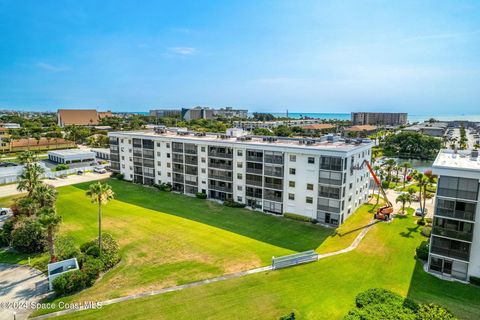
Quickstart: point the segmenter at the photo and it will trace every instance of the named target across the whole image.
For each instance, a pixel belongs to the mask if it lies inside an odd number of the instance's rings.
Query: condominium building
[[[354,171],[354,167],[371,158],[371,143],[360,140],[344,140],[337,136],[326,136],[319,139],[302,139],[271,137],[264,137],[245,135],[242,129],[228,129],[226,134],[209,134],[159,128],[153,131],[119,132],[109,133],[112,170],[123,174],[126,180],[148,185],[167,183],[171,183],[174,191],[192,195],[198,192],[207,194],[208,198],[223,201],[233,201],[245,204],[248,208],[276,214],[293,213],[316,219],[321,223],[334,226],[338,226],[368,198],[369,174],[365,167]]]
[[[149,113],[150,116],[159,118],[168,117],[181,117],[182,113],[182,110],[180,109],[157,109],[153,110],[150,110]]]
[[[373,112],[352,112],[351,115],[352,125],[387,125],[392,126],[405,125],[407,122],[407,113],[395,113]]]
[[[433,165],[433,173],[439,176],[436,199],[428,265],[429,271],[450,278],[468,280],[471,276],[480,277],[480,227],[475,218],[480,216],[478,203],[479,199],[480,164],[477,151],[462,151],[442,150],[438,155]]]

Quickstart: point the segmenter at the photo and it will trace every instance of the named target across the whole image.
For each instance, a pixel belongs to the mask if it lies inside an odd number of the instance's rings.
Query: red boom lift
[[[376,175],[370,164],[367,160],[364,160],[364,161],[361,166],[359,166],[353,169],[362,169],[364,164],[366,164],[368,169],[370,172],[377,186],[381,192],[386,202],[386,205],[381,207],[376,210],[378,211],[374,214],[374,218],[376,219],[385,221],[389,221],[394,210],[392,204],[389,200],[383,188],[379,179]]]

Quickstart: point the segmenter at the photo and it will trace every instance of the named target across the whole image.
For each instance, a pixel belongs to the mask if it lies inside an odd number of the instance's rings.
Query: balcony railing
[[[196,155],[197,153],[197,149],[195,149],[185,148],[184,151],[185,154],[189,154]]]
[[[432,229],[432,233],[436,235],[443,236],[447,237],[462,240],[469,241],[471,242],[473,238],[473,233],[464,232],[460,231],[446,229],[438,226],[434,226]]]
[[[209,173],[208,176],[208,178],[213,179],[225,181],[233,181],[233,177],[231,176],[226,175],[214,174]]]
[[[454,258],[463,260],[465,261],[469,261],[469,253],[467,252],[456,250],[443,248],[435,246],[432,246],[430,250],[431,252],[432,253],[441,255]]]
[[[280,169],[282,170],[273,170],[267,167],[265,167],[264,170],[264,175],[266,176],[283,177],[283,168]]]
[[[441,208],[437,208],[435,211],[435,216],[453,218],[471,221],[475,221],[475,213],[466,212],[462,211],[454,210],[446,210]]]
[[[208,155],[212,157],[225,158],[231,159],[233,158],[233,154],[231,153],[227,153],[212,151],[210,150],[208,153]]]
[[[232,187],[220,186],[213,184],[209,184],[209,189],[230,193],[232,193]]]
[[[276,164],[283,165],[284,161],[283,162],[283,157],[273,157],[265,156],[264,162],[267,163],[272,164]]]
[[[281,190],[283,190],[283,184],[275,183],[271,183],[265,182],[264,187],[272,189]]]
[[[259,156],[251,156],[247,155],[246,158],[247,161],[259,162],[263,162],[263,157]]]
[[[246,185],[250,185],[259,186],[261,187],[262,185],[262,181],[260,180],[256,180],[246,179]]]
[[[262,169],[256,168],[251,168],[247,167],[246,170],[247,173],[251,173],[255,174],[262,175],[263,171]]]
[[[219,169],[227,170],[231,170],[233,169],[233,165],[232,164],[228,164],[220,163],[210,162],[209,165],[209,167]]]
[[[175,153],[183,153],[183,148],[172,148],[172,152]]]
[[[174,175],[173,177],[173,181],[178,182],[182,182],[183,184],[184,180],[184,177],[181,175]]]

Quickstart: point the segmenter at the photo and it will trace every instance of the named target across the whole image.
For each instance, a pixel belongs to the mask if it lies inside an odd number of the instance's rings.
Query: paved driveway
[[[82,175],[71,175],[64,179],[60,178],[53,180],[45,179],[44,182],[55,187],[57,187],[75,184],[83,182],[94,181],[98,180],[107,179],[111,175],[110,171],[104,174],[100,174],[89,172]],[[16,190],[17,186],[16,183],[8,185],[0,186],[0,198],[3,197],[15,195],[20,193]]]
[[[15,311],[16,315],[16,319],[26,319],[33,310],[21,307],[14,308],[10,306],[3,306],[4,303],[22,302],[27,304],[38,302],[48,291],[48,281],[46,276],[38,270],[26,266],[7,264],[0,264],[0,320],[13,319]]]

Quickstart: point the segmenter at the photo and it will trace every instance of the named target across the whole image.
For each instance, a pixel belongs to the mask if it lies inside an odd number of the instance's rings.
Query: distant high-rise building
[[[153,109],[155,110],[150,110],[149,115],[153,117],[161,118],[166,117],[180,117],[182,113],[182,110],[180,109]]]
[[[407,113],[394,113],[372,112],[352,112],[351,117],[353,125],[387,125],[392,126],[405,125],[407,122]]]

